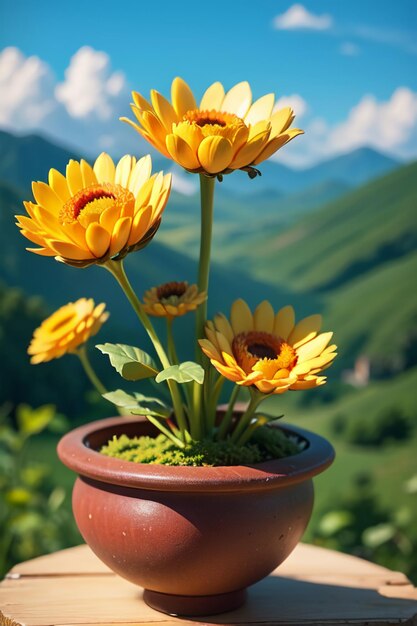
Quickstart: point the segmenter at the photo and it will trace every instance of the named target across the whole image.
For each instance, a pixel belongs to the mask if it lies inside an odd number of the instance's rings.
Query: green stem
[[[207,412],[207,429],[210,434],[213,434],[215,426],[216,420],[217,407],[219,399],[225,380],[224,376],[219,376],[212,386],[210,390],[209,397],[206,398]]]
[[[241,417],[238,423],[231,436],[231,441],[235,443],[239,440],[241,436],[249,426],[252,420],[254,414],[258,406],[264,398],[263,394],[252,392],[250,402],[245,412]]]
[[[204,384],[201,385],[194,381],[192,389],[192,409],[193,420],[191,433],[194,440],[200,440],[204,431],[204,407],[202,401],[203,388]]]
[[[185,442],[181,441],[170,429],[165,426],[162,420],[157,418],[156,416],[152,416],[148,415],[147,419],[153,424],[169,439],[177,446],[181,448],[185,448]]]
[[[175,342],[172,329],[173,325],[173,320],[170,316],[166,318],[167,328],[167,342],[168,354],[171,364],[178,364],[179,362],[176,350]]]
[[[201,219],[200,253],[198,275],[198,284],[199,292],[203,292],[208,293],[210,262],[213,216],[213,204],[214,198],[215,178],[200,174]],[[196,315],[196,339],[204,338],[204,329],[207,319],[207,299],[197,308]],[[197,347],[197,360],[203,364],[203,355],[198,345]]]
[[[78,356],[86,374],[92,384],[100,395],[106,394],[107,390],[98,377],[92,367],[88,357],[87,352],[85,345],[83,345],[76,350],[76,355]]]
[[[123,261],[114,261],[110,260],[103,265],[116,279],[127,297],[153,344],[160,361],[164,369],[170,366],[171,364],[151,322],[130,283],[124,269]],[[175,413],[183,440],[185,441],[185,432],[187,428],[180,392],[175,382],[169,379],[168,385],[171,395]]]
[[[235,441],[236,445],[241,446],[245,445],[249,441],[253,434],[255,430],[256,430],[265,424],[266,422],[263,418],[258,418],[253,422],[252,422],[240,436],[236,442]]]
[[[179,364],[179,361],[176,349],[173,331],[173,318],[167,316],[166,320],[167,328],[167,349],[170,362],[174,364]],[[190,426],[192,436],[194,437],[195,432],[194,424],[196,420],[193,409],[193,383],[185,383],[182,387],[188,407],[188,419]]]
[[[220,425],[219,430],[217,434],[217,439],[220,440],[224,439],[230,428],[232,420],[234,407],[241,389],[240,385],[235,385],[231,394],[229,402],[228,407]]]

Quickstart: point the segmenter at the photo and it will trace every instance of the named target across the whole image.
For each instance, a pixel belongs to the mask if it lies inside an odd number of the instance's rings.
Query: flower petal
[[[128,241],[131,230],[132,223],[132,219],[129,217],[123,217],[117,221],[112,234],[110,248],[110,255],[111,257],[115,255],[120,252],[124,248]]]
[[[171,88],[171,98],[173,106],[177,114],[180,118],[184,116],[187,111],[197,109],[197,105],[193,94],[187,83],[181,77],[176,77],[173,82]]]
[[[284,145],[288,143],[294,138],[299,135],[304,133],[304,131],[297,129],[292,129],[294,130],[288,131],[284,134],[277,137],[269,141],[262,151],[256,158],[253,163],[255,166],[268,158]]]
[[[225,92],[223,86],[220,82],[215,82],[206,90],[201,100],[199,108],[203,111],[208,110],[222,110],[222,104],[225,96]]]
[[[80,167],[83,183],[83,189],[93,185],[97,185],[97,179],[95,174],[91,166],[83,159],[80,162]]]
[[[270,119],[271,125],[271,138],[277,136],[286,130],[289,126],[293,118],[293,111],[290,107],[286,107],[279,110],[275,111],[272,115]]]
[[[226,112],[233,113],[243,119],[248,111],[252,100],[252,94],[248,81],[244,81],[237,84],[231,89],[227,93],[222,103],[222,110]]]
[[[272,333],[273,331],[275,315],[274,310],[272,306],[269,302],[265,300],[258,305],[254,312],[253,318],[254,322],[254,329],[258,331],[264,331],[262,332]]]
[[[301,320],[296,325],[288,337],[288,343],[294,347],[298,347],[315,337],[320,330],[322,322],[322,316],[318,314],[312,315]]]
[[[70,198],[70,194],[65,176],[55,169],[49,169],[48,181],[50,186],[63,203],[64,203]]]
[[[218,136],[207,136],[201,143],[198,150],[198,158],[203,168],[209,173],[213,174],[220,173],[228,167],[233,157],[233,151],[232,146],[229,140],[223,137],[216,135]]]
[[[254,137],[244,145],[234,158],[230,166],[234,169],[238,169],[244,167],[253,163],[255,159],[263,149],[269,138],[269,130],[265,130]]]
[[[237,299],[232,305],[231,310],[230,319],[234,334],[236,335],[242,332],[252,331],[254,327],[252,314],[249,307],[246,302],[242,299]]]
[[[70,160],[66,168],[66,177],[69,190],[72,195],[76,195],[83,187],[83,182],[81,170],[79,162],[74,160]]]
[[[38,204],[45,208],[47,211],[57,215],[62,207],[62,201],[49,185],[42,182],[32,182],[32,188],[33,194]]]
[[[115,166],[113,161],[109,155],[103,152],[99,156],[96,160],[93,169],[99,183],[106,183],[104,182],[114,183],[115,171]]]
[[[253,125],[262,120],[269,120],[271,115],[274,104],[274,94],[272,93],[263,96],[254,102],[246,115],[244,120],[246,125]]]
[[[114,180],[115,184],[118,184],[125,188],[129,187],[128,186],[129,179],[131,172],[133,164],[133,158],[129,155],[124,155],[119,161],[116,167]]]
[[[96,258],[100,258],[105,255],[108,249],[110,242],[110,233],[97,222],[92,222],[88,227],[86,231],[86,242],[90,251]]]
[[[93,254],[87,249],[82,249],[75,245],[76,244],[51,239],[47,242],[50,247],[54,250],[56,254],[64,258],[72,260],[88,260],[93,258]]]
[[[333,336],[333,332],[327,332],[319,335],[312,340],[302,346],[296,350],[298,357],[298,363],[315,358],[325,349]]]
[[[131,191],[135,197],[141,188],[150,177],[152,169],[152,161],[150,155],[146,155],[146,156],[139,159],[132,171],[131,174],[128,187],[130,191]]]
[[[188,170],[194,170],[200,167],[200,163],[195,153],[184,139],[183,140],[179,135],[171,134],[166,136],[166,147],[172,159]]]
[[[151,90],[151,99],[155,112],[165,128],[167,132],[171,132],[173,124],[179,121],[179,117],[176,112],[172,106],[159,92],[155,90]]]
[[[294,327],[295,321],[295,315],[294,310],[292,306],[286,306],[281,309],[275,316],[274,329],[273,331],[275,336],[280,337],[285,340],[287,339],[289,335],[292,331]]]
[[[226,337],[230,343],[232,343],[234,336],[233,330],[228,319],[224,315],[219,313],[215,317],[215,325],[216,329],[222,333]]]

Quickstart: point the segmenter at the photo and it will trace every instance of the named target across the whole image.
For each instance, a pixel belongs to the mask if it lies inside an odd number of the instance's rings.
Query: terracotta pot
[[[73,512],[82,536],[97,556],[114,571],[130,581],[145,588],[144,599],[150,606],[167,613],[181,615],[207,615],[235,609],[245,601],[246,588],[269,574],[290,554],[302,536],[310,517],[313,504],[313,477],[331,464],[335,454],[330,444],[320,436],[292,426],[281,427],[307,442],[306,448],[297,455],[250,466],[210,467],[176,467],[131,463],[99,454],[97,450],[115,434],[142,435],[155,433],[153,426],[144,419],[111,418],[89,424],[76,429],[64,436],[58,445],[58,454],[63,463],[79,474],[73,493]]]

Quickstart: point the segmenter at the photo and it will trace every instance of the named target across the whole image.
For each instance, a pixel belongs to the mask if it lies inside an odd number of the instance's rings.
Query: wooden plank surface
[[[164,626],[199,624],[240,624],[270,626],[303,626],[312,625],[329,626],[346,624],[382,626],[388,624],[417,624],[417,592],[404,575],[353,557],[301,543],[283,565],[271,575],[251,588],[247,604],[239,610],[219,616],[192,621],[173,618],[154,611],[145,604],[141,597],[141,589],[115,575],[93,555],[87,546],[79,546],[17,565],[0,585],[0,626],[98,626],[143,626],[153,624]]]

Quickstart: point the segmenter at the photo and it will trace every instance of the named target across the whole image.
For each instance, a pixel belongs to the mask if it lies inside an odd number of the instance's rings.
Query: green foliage
[[[153,377],[159,372],[152,358],[144,351],[138,348],[129,345],[105,343],[97,345],[95,347],[104,354],[108,355],[110,360],[111,364],[122,377],[130,381],[136,381]]]
[[[158,398],[154,397],[149,397],[137,392],[131,394],[119,389],[102,395],[104,398],[119,407],[130,413],[140,415],[154,415],[166,418],[171,414],[172,408],[167,406],[165,403]]]
[[[178,449],[168,438],[161,434],[155,438],[147,437],[136,437],[130,438],[125,435],[115,436],[99,452],[108,456],[138,463],[161,464],[175,466],[205,466],[209,465],[222,466],[249,464],[257,463],[275,458],[281,458],[295,454],[300,450],[299,445],[277,428],[260,427],[248,443],[243,446],[236,445],[227,440],[217,442],[209,441],[191,442],[183,449]]]
[[[356,415],[348,416],[341,414],[336,415],[333,421],[333,429],[336,434],[344,438],[347,443],[355,444],[365,446],[379,446],[396,441],[404,441],[408,439],[412,431],[417,425],[417,420],[414,421],[397,406],[383,407],[379,412],[365,418],[361,415]]]
[[[16,563],[75,544],[79,537],[72,521],[71,515],[63,506],[66,495],[64,487],[54,485],[52,481],[53,468],[45,464],[32,461],[26,458],[26,450],[28,442],[32,437],[48,430],[68,426],[62,416],[58,416],[54,407],[49,404],[32,410],[27,404],[16,407],[16,426],[8,413],[7,406],[0,410],[0,578]]]
[[[417,527],[415,523],[417,507],[417,493],[409,493],[403,506],[391,510],[381,505],[369,476],[363,476],[353,484],[350,492],[338,498],[322,517],[315,531],[313,539],[316,544],[350,553],[384,565],[389,568],[404,571],[412,580],[417,581]]]
[[[194,381],[201,385],[204,380],[204,369],[197,363],[191,361],[187,361],[177,365],[172,365],[160,372],[156,377],[156,382],[159,383],[168,380],[173,380],[179,383],[185,383]]]

